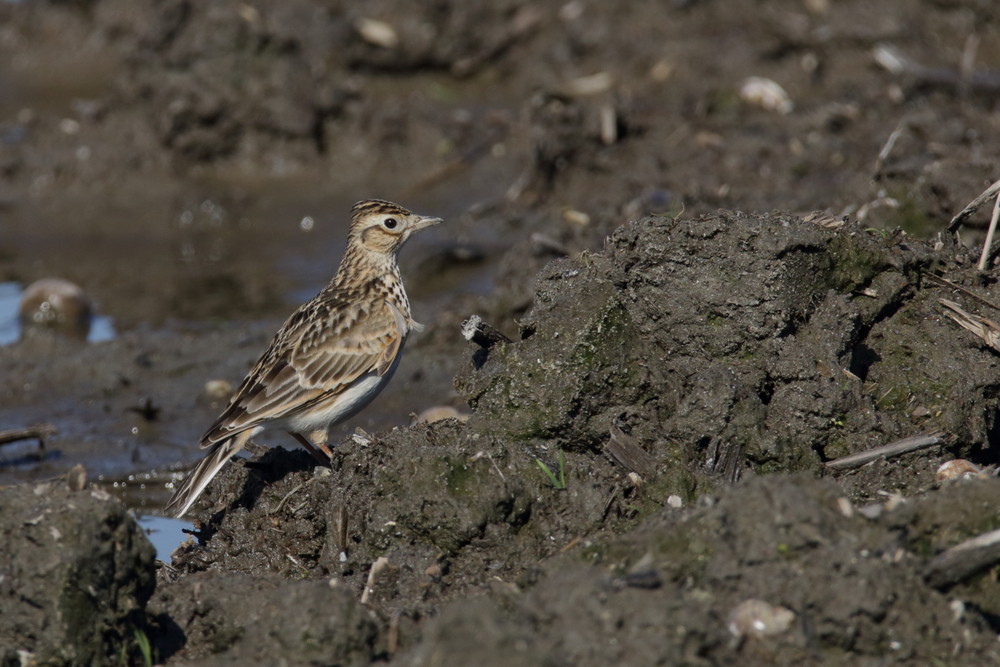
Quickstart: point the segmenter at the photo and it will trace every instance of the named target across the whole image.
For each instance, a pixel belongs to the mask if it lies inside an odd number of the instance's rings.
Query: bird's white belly
[[[369,373],[359,378],[339,394],[336,399],[315,407],[308,411],[291,416],[286,420],[290,430],[304,434],[320,429],[324,429],[348,419],[356,414],[371,402],[389,381],[397,368],[402,351],[400,351],[390,368],[381,376],[374,373]]]

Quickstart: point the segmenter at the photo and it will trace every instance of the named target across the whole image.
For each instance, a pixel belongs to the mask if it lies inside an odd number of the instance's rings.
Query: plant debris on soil
[[[976,269],[982,210],[953,234],[950,218],[997,177],[996,74],[980,66],[1000,50],[996,10],[990,2],[715,3],[500,2],[496,3],[129,2],[0,3],[0,76],[25,86],[71,62],[66,43],[113,74],[80,86],[67,107],[0,110],[0,214],[16,242],[0,251],[0,279],[24,283],[58,272],[91,290],[122,331],[99,345],[34,335],[0,348],[0,431],[44,424],[45,450],[10,455],[0,496],[0,663],[5,664],[367,664],[435,665],[778,664],[991,664],[1000,662],[998,411],[1000,361],[990,339],[1000,302],[994,268]],[[269,338],[291,286],[279,267],[223,262],[237,236],[267,246],[269,229],[240,214],[265,197],[243,181],[282,179],[305,193],[332,183],[346,192],[439,203],[447,236],[403,269],[424,323],[386,397],[397,423],[344,436],[328,469],[299,449],[256,447],[227,466],[199,500],[189,538],[161,562],[124,506],[74,465],[97,453],[136,473],[197,457],[194,441],[224,400],[205,382],[237,381]],[[208,192],[215,203],[169,232],[128,216],[94,219],[120,206],[171,206]],[[134,255],[103,261],[101,238],[140,238]],[[152,242],[174,244],[184,262],[144,268]],[[442,419],[404,421],[435,405]]]

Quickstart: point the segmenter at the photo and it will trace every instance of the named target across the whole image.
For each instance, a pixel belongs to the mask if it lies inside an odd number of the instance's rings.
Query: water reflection
[[[13,282],[0,283],[0,344],[8,344],[17,340],[19,336],[19,325],[17,315],[21,292],[20,286]]]

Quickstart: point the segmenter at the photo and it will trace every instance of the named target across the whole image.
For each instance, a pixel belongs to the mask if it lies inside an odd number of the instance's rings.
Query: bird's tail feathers
[[[228,439],[212,444],[210,450],[192,471],[188,475],[174,493],[164,509],[167,514],[180,518],[188,511],[210,482],[235,453],[236,454],[245,444],[252,433],[248,430],[239,433]]]

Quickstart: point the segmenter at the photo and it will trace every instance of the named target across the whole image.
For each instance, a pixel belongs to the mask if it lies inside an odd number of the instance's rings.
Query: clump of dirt
[[[952,247],[933,248],[898,232],[888,234],[840,222],[830,228],[785,217],[723,213],[694,220],[648,219],[621,228],[610,240],[607,252],[551,263],[539,277],[534,310],[520,321],[521,342],[480,356],[478,369],[461,377],[457,385],[476,410],[472,426],[526,443],[555,443],[567,449],[598,450],[616,422],[667,461],[680,462],[734,479],[748,466],[758,473],[782,470],[820,471],[823,462],[926,430],[943,429],[956,436],[956,453],[986,455],[994,411],[988,399],[997,361],[983,355],[977,339],[959,333],[936,300],[948,294],[928,274],[959,269]]]
[[[185,662],[223,656],[231,663],[256,664],[286,661],[295,664],[322,664],[365,665],[386,652],[384,641],[370,615],[351,591],[333,586],[326,581],[300,581],[272,575],[251,576],[229,573],[191,575],[166,589],[162,586],[147,608],[156,637],[158,655],[167,656],[184,647]]]
[[[153,548],[138,526],[118,501],[102,490],[71,491],[63,480],[39,484],[0,488],[0,578],[0,661],[7,665],[35,661],[46,664],[93,664],[141,661],[140,637],[146,639],[145,606],[154,589]]]

